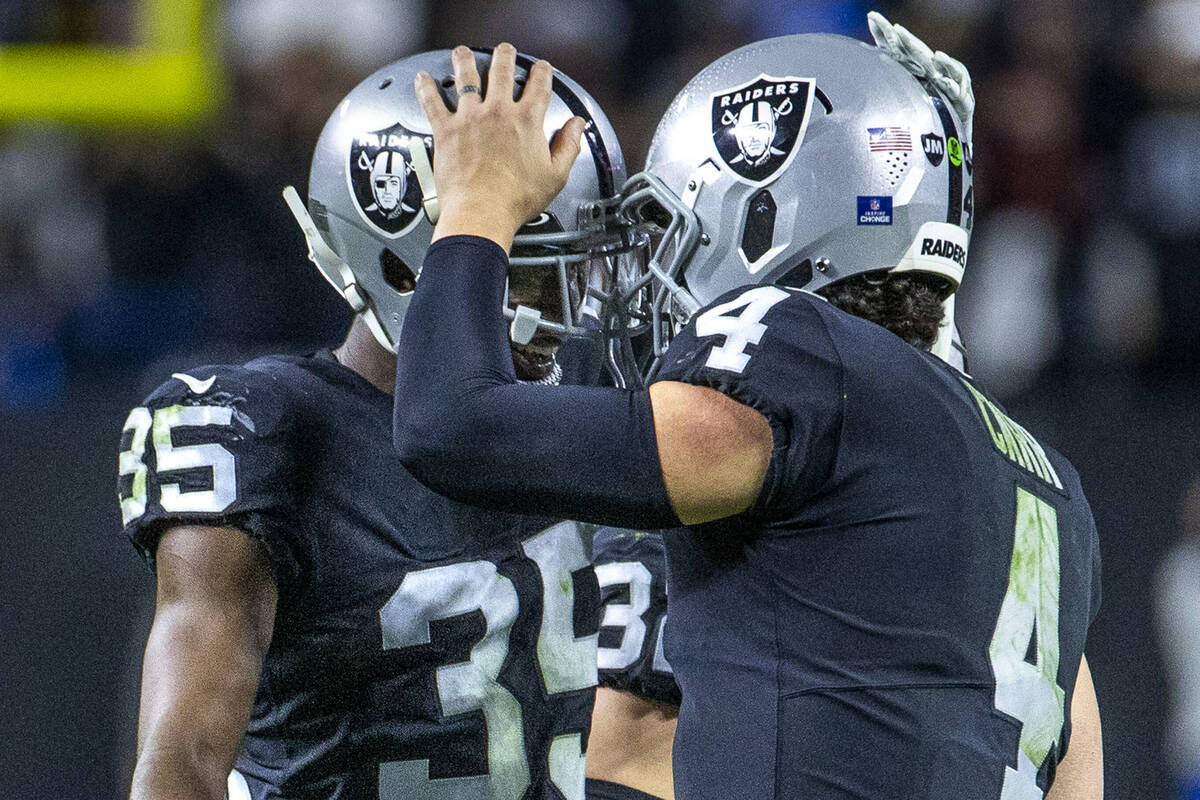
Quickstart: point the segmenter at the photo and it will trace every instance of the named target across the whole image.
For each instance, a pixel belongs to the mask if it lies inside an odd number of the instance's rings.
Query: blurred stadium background
[[[412,51],[464,42],[489,46],[504,38],[562,68],[592,91],[619,131],[632,172],[641,164],[658,116],[684,82],[709,60],[751,39],[802,31],[834,31],[866,39],[865,12],[873,6],[970,66],[976,82],[977,224],[959,314],[974,371],[1036,435],[1064,452],[1079,467],[1101,531],[1105,601],[1088,646],[1105,722],[1108,797],[1159,800],[1189,796],[1180,787],[1200,774],[1200,586],[1200,358],[1200,1],[1189,0],[948,0],[787,2],[783,0],[157,0],[0,0],[0,449],[4,462],[0,605],[0,796],[16,798],[116,798],[127,794],[133,758],[141,649],[152,612],[154,581],[120,533],[115,491],[117,441],[125,412],[171,372],[195,364],[333,344],[349,314],[304,259],[304,245],[278,194],[284,184],[306,185],[309,156],[322,123],[342,94],[378,66]]]

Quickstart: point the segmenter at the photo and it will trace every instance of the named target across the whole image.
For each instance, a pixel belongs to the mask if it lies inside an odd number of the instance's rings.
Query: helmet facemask
[[[593,338],[600,335],[616,289],[634,273],[640,273],[639,264],[644,262],[644,241],[615,215],[615,201],[610,200],[580,207],[578,231],[564,231],[555,216],[546,212],[520,229],[514,239],[506,288],[504,315],[509,321],[509,337],[520,379],[540,382],[557,369],[554,355],[567,337]]]

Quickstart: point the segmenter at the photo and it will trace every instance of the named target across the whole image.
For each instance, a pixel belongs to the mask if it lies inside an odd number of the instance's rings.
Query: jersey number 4
[[[430,779],[428,761],[399,761],[380,764],[379,795],[382,800],[420,797],[435,800],[465,800],[472,798],[496,800],[520,800],[530,784],[530,759],[545,759],[549,779],[568,800],[582,800],[584,784],[582,732],[555,736],[544,753],[527,753],[522,707],[516,698],[497,680],[509,652],[509,636],[519,610],[518,594],[511,579],[499,573],[494,562],[479,560],[437,566],[409,572],[379,613],[384,649],[403,648],[430,643],[430,623],[473,612],[482,613],[486,628],[464,661],[438,667],[435,674],[436,693],[444,717],[481,710],[486,730],[487,774],[476,777]],[[547,696],[586,689],[597,684],[596,635],[575,637],[573,573],[590,565],[573,523],[561,523],[523,542],[524,554],[536,564],[542,581],[543,612],[536,647],[542,682]]]
[[[759,344],[768,327],[760,321],[772,307],[789,296],[788,292],[774,286],[759,286],[743,293],[733,300],[712,307],[696,318],[695,333],[700,338],[719,335],[726,337],[724,343],[712,348],[705,363],[707,367],[741,374],[752,357],[744,351],[750,344]]]
[[[996,681],[994,708],[1021,722],[1017,770],[1007,765],[1000,800],[1041,800],[1043,794],[1037,783],[1038,771],[1059,738],[1064,722],[1065,691],[1056,683],[1059,664],[1059,602],[1060,580],[1059,542],[1056,512],[1052,505],[1017,486],[1015,533],[1008,586],[988,651]],[[1028,659],[1032,651],[1034,664]]]

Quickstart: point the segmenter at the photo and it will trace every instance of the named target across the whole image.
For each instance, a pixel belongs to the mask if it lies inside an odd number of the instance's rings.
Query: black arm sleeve
[[[401,461],[418,480],[442,495],[489,509],[550,515],[622,527],[665,528],[680,525],[663,483],[648,392],[596,387],[523,385],[516,382],[502,309],[508,257],[498,245],[480,237],[451,236],[434,243],[427,253],[399,342],[394,413],[394,442]]]

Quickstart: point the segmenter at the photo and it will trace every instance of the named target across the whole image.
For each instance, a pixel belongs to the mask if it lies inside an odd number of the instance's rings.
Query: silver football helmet
[[[812,290],[854,274],[875,271],[923,271],[946,277],[956,289],[963,275],[973,218],[973,166],[970,142],[962,140],[963,125],[935,84],[920,81],[884,51],[846,36],[802,33],[749,44],[716,60],[690,81],[676,97],[657,128],[644,171],[630,179],[623,191],[623,213],[660,234],[650,262],[655,356],[662,355],[672,331],[714,298],[738,286],[775,283]],[[935,351],[947,358],[953,326],[951,297]]]
[[[291,186],[283,194],[308,240],[309,256],[332,285],[366,321],[381,345],[394,351],[439,212],[432,173],[433,143],[430,126],[412,86],[417,71],[427,71],[439,81],[449,107],[456,107],[450,49],[408,56],[375,72],[354,88],[334,110],[317,142],[311,168],[307,208]],[[601,327],[603,303],[634,250],[634,231],[617,223],[618,194],[627,173],[614,129],[594,101],[576,82],[556,70],[545,127],[548,136],[576,114],[586,119],[585,146],[569,175],[567,184],[544,213],[517,232],[512,251],[509,287],[512,300],[505,307],[513,342],[526,346],[539,333],[561,340],[562,336],[593,333]],[[534,60],[520,54],[516,79],[519,91]],[[479,68],[485,91],[490,55],[480,50]],[[594,316],[595,324],[585,324],[584,316]]]

